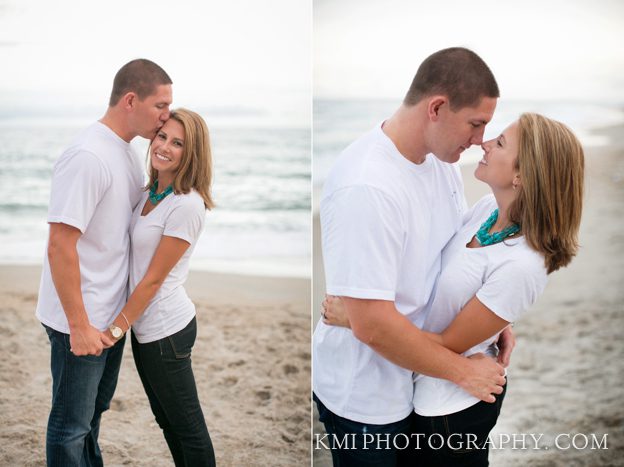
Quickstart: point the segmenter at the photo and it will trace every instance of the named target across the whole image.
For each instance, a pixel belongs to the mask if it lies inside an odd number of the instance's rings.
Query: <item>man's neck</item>
[[[415,164],[422,164],[425,160],[426,156],[429,152],[424,141],[424,129],[421,123],[419,122],[417,106],[409,107],[402,105],[389,119],[385,121],[382,128],[384,132],[391,140],[399,151],[406,159]]]
[[[122,139],[128,143],[137,135],[131,131],[128,126],[125,122],[125,120],[114,107],[109,107],[103,117],[99,121],[108,127],[116,134]]]

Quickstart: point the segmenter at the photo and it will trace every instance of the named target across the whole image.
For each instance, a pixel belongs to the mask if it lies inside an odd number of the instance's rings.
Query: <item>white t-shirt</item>
[[[78,228],[82,233],[77,244],[79,260],[82,298],[91,324],[100,330],[105,330],[125,304],[127,297],[129,246],[128,230],[132,213],[140,198],[144,172],[139,159],[131,146],[104,124],[97,122],[81,132],[70,146],[55,163],[53,171],[48,218],[48,223],[61,223]],[[46,250],[41,280],[36,315],[41,322],[60,332],[69,333],[68,323],[51,276],[49,263]]]
[[[163,236],[176,237],[188,242],[190,246],[170,272],[138,320],[133,323],[132,328],[134,334],[140,343],[149,343],[171,335],[183,329],[195,317],[195,306],[187,295],[183,286],[188,276],[190,258],[204,226],[205,208],[203,200],[197,192],[193,191],[187,194],[170,194],[145,216],[140,216],[149,193],[144,193],[132,216],[131,233],[130,277],[130,293],[134,290],[146,273],[153,256]]]
[[[446,329],[467,302],[475,296],[490,310],[506,321],[513,322],[536,301],[547,283],[547,272],[543,256],[528,245],[524,237],[511,238],[497,244],[479,248],[466,247],[483,223],[497,207],[494,195],[489,195],[479,200],[465,217],[464,225],[444,250],[442,257],[442,270],[436,289],[435,297],[427,314],[423,329],[438,333]],[[419,375],[415,379],[414,406],[415,412],[424,416],[436,416],[454,413],[476,404],[480,401],[450,381]],[[498,338],[497,334],[465,352],[466,356],[481,352],[494,356],[497,352],[494,344]]]
[[[461,219],[466,206],[460,173],[457,167],[439,161],[434,155],[428,155],[422,164],[415,164],[403,157],[378,125],[345,149],[332,169],[325,185],[320,205],[323,250],[327,293],[355,298],[394,301],[398,310],[418,326],[422,324],[423,314],[440,268],[440,258],[443,247],[461,225]],[[313,339],[313,382],[315,394],[333,412],[342,417],[363,423],[386,424],[405,418],[411,412],[413,391],[412,372],[390,362],[356,339],[350,329],[325,325],[321,320],[316,328]]]

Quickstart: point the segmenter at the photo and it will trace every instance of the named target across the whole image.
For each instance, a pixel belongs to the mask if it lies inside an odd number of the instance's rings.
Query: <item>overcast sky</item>
[[[478,52],[490,66],[497,78],[503,98],[520,99],[564,99],[615,100],[624,104],[624,2],[616,0],[521,0],[512,1],[482,0],[475,1],[455,0],[422,1],[412,0],[314,0],[314,97],[403,97],[421,61],[434,51],[451,46],[466,46]]]
[[[0,107],[11,108],[24,105],[57,106],[60,99],[72,105],[106,105],[115,72],[127,61],[140,57],[152,59],[163,67],[174,80],[174,104],[196,108],[200,106],[227,106],[272,107],[277,112],[286,112],[296,120],[309,123],[311,78],[311,2],[307,0],[238,0],[216,1],[109,0],[101,2],[78,0],[0,0],[0,61],[3,70],[0,74]]]
[[[315,97],[402,97],[422,59],[439,48],[461,45],[474,49],[488,62],[498,79],[503,98],[613,100],[624,103],[624,2],[613,0],[570,0],[476,1],[452,0],[424,1],[412,0],[321,0],[305,0],[234,0],[207,2],[187,0],[110,0],[102,3],[79,0],[0,0],[0,114],[22,107],[58,108],[62,103],[74,108],[105,106],[116,69],[133,58],[147,57],[162,65],[174,80],[174,105],[194,108],[210,106],[263,108],[294,122],[309,124],[312,82]]]

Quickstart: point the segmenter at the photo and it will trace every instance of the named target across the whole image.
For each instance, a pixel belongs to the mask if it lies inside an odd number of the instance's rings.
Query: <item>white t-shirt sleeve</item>
[[[102,162],[92,153],[85,151],[79,151],[72,154],[64,154],[55,164],[52,178],[50,200],[48,212],[48,223],[63,223],[77,228],[84,233],[95,211],[98,204],[111,183],[111,178],[110,174]]]
[[[323,254],[325,266],[327,293],[334,295],[365,299],[376,299],[394,301],[397,286],[404,235],[403,221],[397,204],[380,190],[366,186],[355,186],[341,189],[324,201],[321,211]]]
[[[178,203],[169,213],[164,225],[163,235],[173,237],[179,238],[193,245],[199,237],[203,229],[205,214],[204,205],[189,198],[181,198],[182,202]]]
[[[527,251],[528,255],[521,258],[510,259],[494,267],[487,276],[483,285],[476,294],[477,298],[488,308],[498,316],[509,322],[513,322],[536,301],[545,288],[547,281],[547,275],[542,256]]]

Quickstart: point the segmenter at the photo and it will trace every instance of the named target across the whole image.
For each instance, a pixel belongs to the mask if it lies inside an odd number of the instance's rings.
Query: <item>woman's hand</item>
[[[513,326],[509,325],[501,332],[498,338],[497,345],[499,349],[499,353],[497,358],[497,362],[505,368],[509,366],[511,353],[516,344],[516,340],[511,327]]]
[[[328,295],[325,295],[325,299],[322,303],[322,312],[323,322],[328,325],[351,328],[348,316],[345,309],[344,303],[340,297]]]

